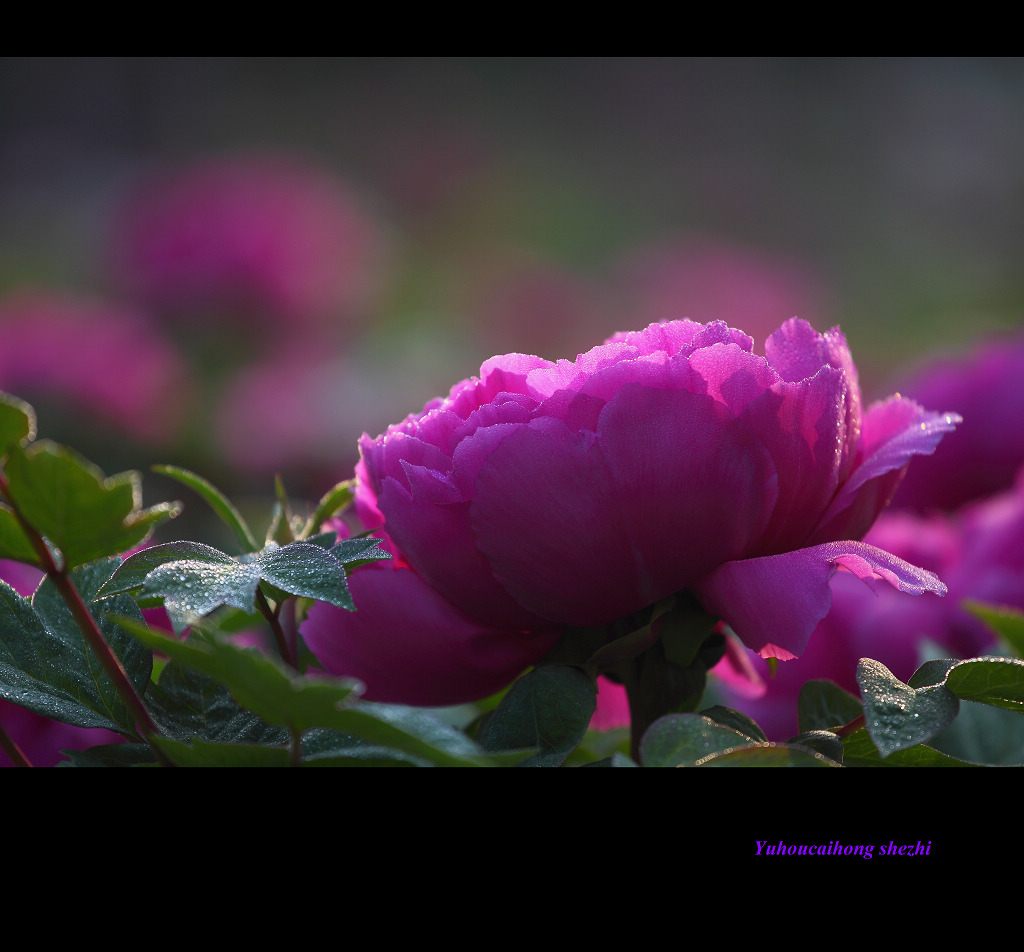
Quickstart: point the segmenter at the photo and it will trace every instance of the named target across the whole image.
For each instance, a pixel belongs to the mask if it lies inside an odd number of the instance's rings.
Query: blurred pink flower
[[[312,350],[305,341],[293,346],[281,348],[273,357],[250,364],[232,375],[226,382],[211,416],[209,434],[223,459],[244,474],[282,474],[290,487],[294,478],[327,486],[337,477],[340,451],[350,450],[350,467],[358,460],[358,438],[367,428],[379,429],[404,411],[413,393],[419,401],[430,386],[417,376],[422,374],[422,352],[412,348],[403,358],[391,351],[391,370],[403,363],[396,382],[378,364],[380,358],[354,344],[343,356]]]
[[[753,717],[773,740],[783,740],[797,733],[797,696],[805,680],[826,678],[857,695],[856,669],[859,658],[867,657],[883,662],[898,678],[906,681],[920,664],[926,643],[939,647],[946,657],[971,658],[988,650],[995,641],[988,627],[961,606],[964,598],[1024,610],[1024,468],[1011,491],[969,504],[955,513],[920,515],[907,511],[888,510],[879,518],[864,540],[938,574],[949,588],[946,599],[908,599],[880,585],[872,592],[850,576],[840,573],[832,581],[832,609],[818,626],[801,658],[777,667],[774,676],[757,656],[749,655],[758,675],[750,681],[761,686],[758,698],[734,684],[718,683],[727,703]],[[713,672],[730,678],[730,667],[724,660]]]
[[[631,721],[628,697],[625,686],[613,682],[604,677],[598,677],[596,707],[590,722],[590,729],[604,731],[629,727]]]
[[[924,365],[915,375],[904,374],[909,381],[900,386],[902,393],[927,405],[941,404],[956,407],[964,421],[931,458],[910,469],[892,504],[922,511],[935,508],[951,510],[964,503],[1008,488],[1024,459],[1024,332],[985,341],[967,355],[936,360]]]
[[[111,250],[112,270],[121,289],[156,308],[196,320],[259,321],[267,330],[282,324],[294,327],[324,326],[327,322],[351,320],[367,304],[376,287],[381,245],[379,230],[344,184],[324,169],[296,159],[268,154],[211,159],[152,180],[129,197],[116,221]]]
[[[619,297],[620,313],[629,313],[638,325],[686,318],[698,322],[721,320],[734,327],[741,327],[758,343],[766,339],[780,324],[797,315],[815,325],[830,322],[824,288],[808,267],[799,261],[732,245],[699,235],[656,242],[630,251],[619,263],[611,292]]]
[[[486,353],[529,352],[543,355],[576,354],[588,348],[595,337],[608,335],[615,328],[608,328],[611,318],[601,313],[606,298],[599,286],[550,261],[532,259],[506,254],[495,260],[475,261],[467,270],[470,279],[463,281],[465,300],[457,305],[469,320],[469,329]]]
[[[159,444],[168,442],[179,429],[185,392],[185,371],[176,350],[144,314],[135,309],[72,296],[27,291],[0,298],[0,389],[30,401],[34,398],[54,402],[79,419],[86,417],[93,426],[103,422],[124,428],[132,438]]]

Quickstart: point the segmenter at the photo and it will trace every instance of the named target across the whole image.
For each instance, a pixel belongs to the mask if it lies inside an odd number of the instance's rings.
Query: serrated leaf
[[[223,604],[251,613],[255,610],[255,595],[260,579],[260,567],[255,564],[244,564],[232,561],[228,564],[190,560],[164,562],[146,576],[142,591],[143,595],[163,596],[164,606],[176,634],[181,634],[187,627]]]
[[[0,392],[0,458],[4,455],[10,447],[24,445],[36,436],[36,418],[34,409],[26,402],[8,394]]]
[[[799,727],[802,732],[835,729],[851,722],[863,713],[861,701],[831,681],[820,679],[808,680],[801,688],[798,697],[798,719]]]
[[[912,747],[932,737],[953,721],[959,709],[957,695],[943,684],[936,684],[916,689],[900,681],[881,662],[864,658],[858,663],[857,678],[863,699],[865,723],[872,739],[883,757],[896,751]]]
[[[124,619],[118,618],[140,641],[183,665],[207,675],[224,685],[243,707],[256,713],[268,723],[299,731],[315,727],[330,726],[341,705],[350,701],[357,682],[333,678],[304,678],[287,669],[278,661],[255,650],[219,642],[179,641],[142,626],[127,624]]]
[[[135,593],[142,590],[147,575],[160,565],[175,561],[191,561],[230,565],[236,562],[230,556],[214,548],[196,542],[180,541],[148,547],[124,559],[111,576],[99,589],[96,597],[103,598],[117,594]]]
[[[695,766],[710,755],[737,748],[750,747],[755,741],[731,727],[724,726],[706,716],[690,713],[668,714],[652,723],[642,738],[640,746],[640,762],[645,767],[664,767]]]
[[[322,727],[363,739],[374,745],[399,750],[440,766],[488,766],[502,763],[504,758],[488,755],[464,735],[422,711],[391,705],[362,703],[353,707],[358,683],[335,678],[296,675],[271,658],[252,650],[218,642],[178,641],[133,623],[124,623],[142,641],[177,661],[222,683],[238,702],[267,722],[301,732]]]
[[[356,564],[391,556],[378,548],[377,540],[345,540],[357,545],[341,547],[338,558],[332,545],[334,533],[328,533],[316,542],[295,542],[285,546],[270,543],[263,551],[234,558],[216,549],[193,542],[176,542],[148,548],[126,559],[102,588],[103,596],[123,592],[162,598],[176,634],[223,604],[250,613],[254,612],[257,587],[262,585],[266,594],[278,601],[291,595],[314,598],[347,610],[356,610],[348,588],[344,559]]]
[[[239,511],[222,492],[202,477],[184,468],[168,465],[155,465],[152,469],[175,480],[192,489],[204,499],[221,519],[236,535],[244,552],[253,552],[259,549],[259,543]]]
[[[100,727],[130,735],[134,734],[134,719],[87,642],[76,621],[49,579],[43,580],[30,603],[0,581],[0,696],[39,714],[82,727]],[[151,653],[123,630],[99,618],[99,627],[140,696],[148,686],[152,661]],[[71,579],[87,603],[94,599],[96,589],[109,573],[109,567],[99,562],[74,572]],[[140,624],[143,618],[133,600],[120,596],[102,604],[104,609],[112,606]],[[97,618],[96,602],[89,607]]]
[[[340,540],[330,548],[330,554],[345,566],[348,571],[370,562],[386,560],[392,558],[388,552],[380,547],[379,540],[372,538],[350,538]]]
[[[964,761],[940,752],[923,744],[895,751],[883,756],[873,741],[867,729],[861,729],[844,738],[844,766],[889,767],[975,767],[979,765]]]
[[[225,686],[207,675],[188,668],[175,661],[164,666],[157,684],[152,686],[147,695],[147,705],[154,720],[164,735],[177,740],[188,741],[197,738],[213,743],[283,745],[290,739],[287,730],[279,726],[269,725],[253,712],[242,707]]]
[[[333,554],[315,545],[304,542],[295,542],[283,547],[269,547],[257,556],[252,564],[257,566],[262,579],[289,594],[313,598],[350,611],[356,610],[347,585],[345,568]]]
[[[68,448],[48,441],[37,441],[26,449],[12,448],[6,468],[11,501],[31,526],[61,552],[68,567],[74,567],[129,550],[143,541],[157,524],[178,514],[180,504],[166,503],[142,510],[139,474],[131,471],[107,477],[96,467]]]
[[[522,766],[560,766],[584,737],[596,705],[596,689],[593,680],[578,668],[560,665],[543,665],[525,674],[511,686],[499,705],[487,718],[478,732],[478,741],[486,750],[497,751],[530,748],[538,748],[538,753],[522,762]]]

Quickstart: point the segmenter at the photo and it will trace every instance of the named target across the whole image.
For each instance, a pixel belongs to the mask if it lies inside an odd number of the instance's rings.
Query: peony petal
[[[956,413],[935,413],[927,411],[914,402],[895,395],[886,401],[872,405],[864,416],[861,444],[853,470],[822,518],[810,541],[821,542],[844,538],[861,538],[888,503],[902,478],[902,471],[913,455],[933,453],[942,437],[953,430],[962,419]]]
[[[752,433],[709,396],[630,385],[623,386],[601,413],[597,438],[573,433],[553,420],[536,421],[503,439],[481,467],[470,514],[476,540],[502,586],[517,600],[539,616],[574,625],[600,624],[622,617],[691,584],[720,562],[738,557],[764,530],[775,500],[776,473],[768,453]]]
[[[544,627],[545,623],[511,598],[495,579],[487,561],[477,548],[470,525],[468,502],[437,505],[429,498],[412,496],[396,479],[386,479],[379,501],[380,508],[386,517],[386,529],[403,556],[425,581],[479,624],[504,629],[520,629]]]
[[[695,585],[694,590],[705,610],[719,615],[748,646],[763,656],[789,660],[802,654],[815,627],[828,612],[831,603],[830,580],[840,566],[869,584],[880,578],[909,595],[927,592],[944,595],[947,589],[933,573],[914,566],[881,549],[860,542],[845,541],[827,543],[778,555],[725,563]]]
[[[845,404],[847,385],[843,372],[824,366],[810,379],[791,382],[781,381],[746,407],[740,418],[759,438],[771,454],[779,477],[778,499],[764,536],[749,556],[771,554],[804,546],[834,496],[838,483],[846,431]]]
[[[560,633],[554,630],[524,632],[495,630],[471,621],[409,569],[387,563],[367,566],[353,573],[348,582],[358,611],[348,612],[321,602],[314,603],[300,630],[307,645],[328,672],[364,681],[368,700],[427,706],[441,706],[466,702],[490,695],[507,684],[550,650]]]

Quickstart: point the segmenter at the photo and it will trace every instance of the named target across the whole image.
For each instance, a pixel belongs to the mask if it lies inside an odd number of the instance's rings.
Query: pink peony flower
[[[129,198],[116,224],[111,252],[114,275],[123,290],[160,309],[208,321],[210,316],[262,321],[266,325],[310,326],[353,314],[365,306],[375,286],[379,259],[379,231],[344,186],[322,169],[285,157],[252,156],[209,160],[154,181]]]
[[[1024,405],[1024,333],[987,341],[965,358],[949,358],[927,364],[901,391],[926,404],[955,406],[965,421],[933,457],[912,469],[894,500],[894,504],[922,511],[935,508],[951,510],[971,500],[1008,489],[1018,468],[1024,463],[1024,426],[1019,412]]]
[[[829,581],[840,566],[867,582],[880,578],[907,593],[945,592],[936,576],[859,540],[884,508],[912,455],[930,452],[957,420],[896,396],[862,412],[856,370],[839,329],[822,334],[793,318],[767,339],[765,357],[754,355],[751,338],[723,323],[671,322],[616,336],[572,362],[512,354],[485,361],[480,373],[377,438],[362,437],[357,509],[366,526],[379,529],[397,559],[353,573],[355,614],[316,604],[301,629],[307,643],[328,670],[366,680],[368,697],[417,703],[451,703],[485,695],[543,656],[565,627],[607,626],[680,590],[691,590],[706,610],[725,620],[746,645],[767,657],[799,656],[830,603]]]
[[[774,675],[755,657],[756,672],[751,680],[760,684],[760,692],[751,692],[735,682],[718,687],[726,702],[754,718],[772,739],[781,740],[797,734],[797,697],[805,680],[826,678],[857,695],[856,669],[859,658],[868,657],[882,662],[900,679],[906,681],[921,663],[924,644],[940,647],[946,657],[972,658],[990,649],[995,639],[987,626],[962,606],[965,599],[1024,610],[1024,470],[1020,471],[1014,490],[971,504],[952,514],[920,514],[890,510],[880,517],[864,541],[938,573],[948,586],[948,597],[941,599],[904,599],[887,587],[871,592],[847,577],[835,577],[831,612],[820,622],[804,654],[794,663],[779,666]],[[730,669],[724,661],[713,672],[729,679]]]
[[[94,426],[100,423],[113,424],[127,431],[133,438],[160,444],[171,439],[179,427],[185,370],[177,352],[141,311],[82,298],[42,293],[23,292],[0,299],[0,390],[31,400],[48,398],[64,405],[74,414],[87,415]]]

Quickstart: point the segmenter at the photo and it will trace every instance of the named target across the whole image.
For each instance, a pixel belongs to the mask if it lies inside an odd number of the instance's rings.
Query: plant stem
[[[75,620],[87,642],[112,682],[113,686],[127,706],[143,738],[161,735],[149,714],[119,659],[107,643],[106,639],[77,589],[72,582],[66,565],[58,566],[42,536],[25,518],[11,497],[6,477],[0,473],[0,491],[37,554],[40,566],[52,581]],[[154,751],[162,762],[169,763],[157,747]]]
[[[7,755],[15,767],[31,767],[33,766],[15,742],[0,724],[0,747]]]
[[[865,719],[863,713],[846,725],[835,731],[836,735],[840,738],[844,738],[865,727]]]
[[[276,609],[272,609],[263,592],[257,586],[256,595],[256,605],[260,612],[267,620],[271,628],[278,651],[282,659],[291,666],[296,666],[284,631],[280,622],[279,613],[286,602],[282,602]]]

